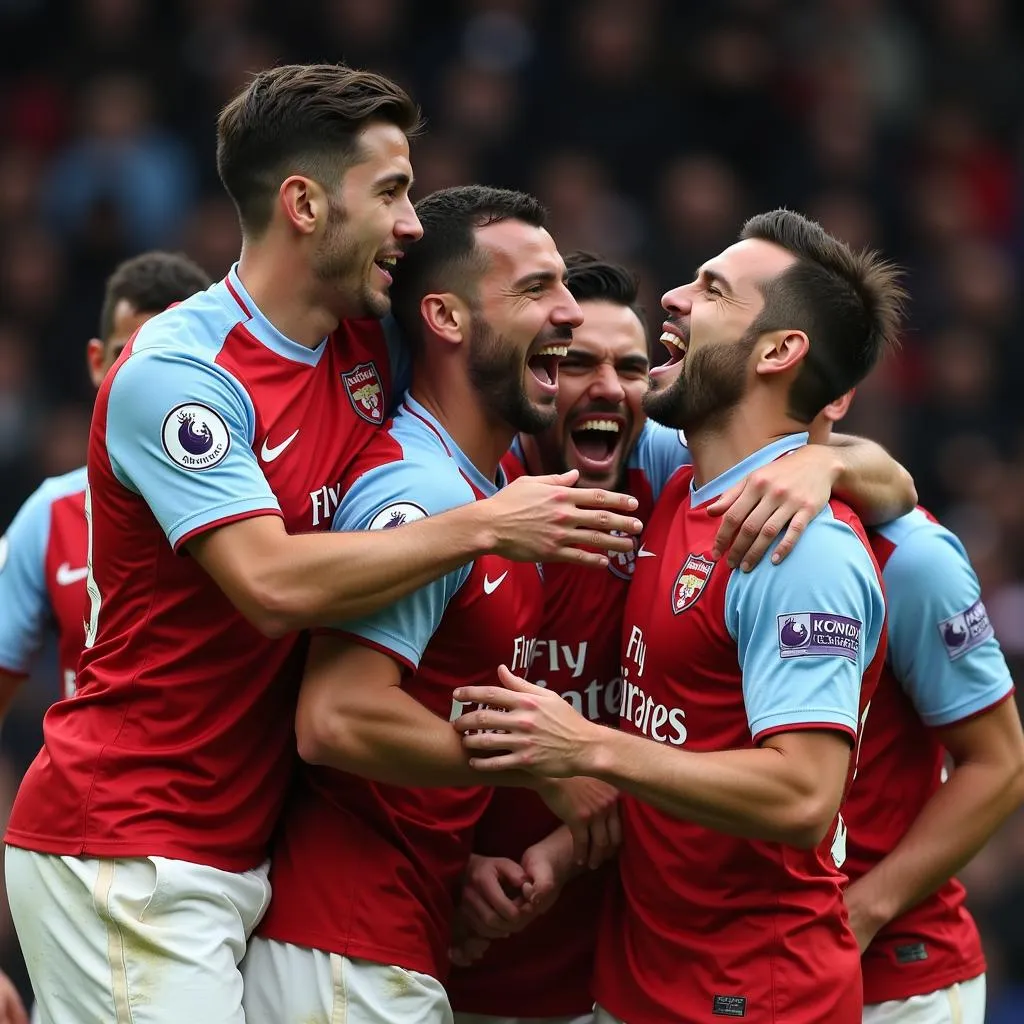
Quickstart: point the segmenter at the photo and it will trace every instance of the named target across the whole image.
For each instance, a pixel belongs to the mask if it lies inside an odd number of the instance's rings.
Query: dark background
[[[151,246],[183,248],[219,277],[235,258],[239,242],[233,209],[219,187],[214,167],[215,113],[255,69],[284,61],[340,60],[386,72],[407,86],[424,107],[429,129],[413,148],[417,196],[446,185],[477,181],[532,190],[547,203],[562,251],[583,246],[627,262],[641,271],[654,326],[660,294],[732,241],[747,214],[782,204],[808,212],[851,243],[876,246],[907,268],[913,301],[902,348],[862,387],[847,426],[884,442],[915,474],[923,502],[962,537],[981,576],[986,603],[1015,670],[1024,658],[1024,436],[1020,393],[1024,355],[1019,289],[1024,260],[1021,208],[1024,77],[1024,5],[1000,0],[703,0],[286,0],[0,0],[0,525],[42,478],[82,464],[92,393],[84,368],[84,343],[95,333],[104,279],[118,260]],[[1024,815],[1017,816],[964,873],[990,958],[990,1022],[1024,1021]],[[0,761],[0,820],[21,769],[39,745],[39,712],[57,689],[52,665],[44,660],[3,731]],[[9,919],[0,905],[0,962],[17,972]]]

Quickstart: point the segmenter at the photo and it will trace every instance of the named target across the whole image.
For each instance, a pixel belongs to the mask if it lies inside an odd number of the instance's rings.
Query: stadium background
[[[84,368],[84,343],[95,332],[104,278],[119,260],[149,247],[183,248],[216,277],[225,273],[239,247],[234,214],[215,177],[215,113],[255,69],[285,61],[342,60],[383,71],[408,86],[424,108],[429,129],[413,146],[417,196],[443,186],[474,181],[529,189],[546,201],[562,251],[583,246],[626,262],[641,272],[653,326],[658,324],[658,297],[732,240],[746,215],[781,203],[805,211],[854,244],[877,246],[908,269],[913,302],[902,348],[861,388],[848,426],[882,441],[915,473],[922,500],[964,539],[982,581],[984,596],[1016,675],[1024,661],[1024,454],[1022,308],[1018,296],[1024,261],[1021,200],[1024,166],[1024,4],[1001,0],[419,0],[0,0],[0,526],[41,479],[83,463],[92,393]],[[1024,814],[1018,814],[964,873],[990,958],[991,1023],[1024,1021]],[[4,728],[0,753],[0,822],[20,772],[39,744],[39,712],[55,691],[55,671],[45,658]],[[0,964],[23,983],[6,907],[0,902]]]

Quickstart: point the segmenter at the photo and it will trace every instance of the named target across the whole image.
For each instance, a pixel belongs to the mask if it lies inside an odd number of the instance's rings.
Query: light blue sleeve
[[[279,505],[251,449],[256,417],[247,393],[235,379],[215,365],[163,351],[146,350],[132,355],[118,371],[111,385],[107,418],[106,446],[117,479],[145,500],[173,546],[204,528],[235,516],[262,510],[279,511]]]
[[[641,469],[649,483],[656,501],[665,485],[678,469],[692,463],[692,457],[682,431],[673,430],[648,420],[645,424],[637,440],[629,461],[629,468]]]
[[[1013,691],[1013,682],[981,597],[978,579],[959,540],[947,530],[929,523],[909,534],[896,546],[883,571],[889,608],[888,655],[892,669],[925,724],[934,727],[950,725],[993,706]]]
[[[52,490],[47,480],[23,504],[0,541],[0,668],[10,672],[20,674],[28,671],[33,657],[42,644],[46,628],[53,615],[45,581],[45,564],[51,517]]]
[[[885,616],[883,596],[873,562],[864,544],[849,526],[834,519],[828,506],[810,525],[787,558],[775,567],[766,556],[749,574],[733,571],[726,591],[726,624],[737,643],[749,729],[754,740],[770,732],[817,725],[836,727],[856,737],[862,676],[877,650]]]
[[[472,491],[450,464],[439,461],[417,463],[399,461],[380,466],[366,473],[352,485],[336,511],[332,529],[337,530],[371,530],[392,529],[474,500]],[[339,624],[338,629],[361,638],[389,652],[412,668],[416,668],[429,641],[438,627],[448,605],[471,572],[471,563],[440,578],[371,616]]]

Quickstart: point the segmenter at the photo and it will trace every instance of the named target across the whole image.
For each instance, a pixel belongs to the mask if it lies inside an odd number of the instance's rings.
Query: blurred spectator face
[[[83,133],[87,136],[109,143],[121,142],[135,138],[147,127],[150,114],[150,96],[148,86],[139,78],[129,75],[106,75],[94,81],[86,90],[81,109]]]
[[[401,29],[406,12],[405,0],[328,0],[324,5],[324,12],[330,32],[347,47],[356,52],[364,49],[377,50],[385,48]]]
[[[36,213],[39,194],[40,171],[38,159],[27,149],[13,148],[4,151],[0,156],[0,224],[9,224],[26,220]]]
[[[106,40],[115,39],[127,39],[134,35],[143,20],[145,9],[144,0],[86,0],[83,6],[85,18],[90,30],[93,34]]]
[[[766,40],[753,30],[735,25],[727,25],[711,31],[702,39],[697,53],[698,69],[704,81],[714,89],[729,93],[746,93],[759,87],[767,75],[773,63],[773,57]]]
[[[945,275],[946,279],[945,288],[956,311],[974,320],[997,327],[1011,319],[1016,307],[1016,273],[1010,258],[997,247],[986,242],[963,240],[949,250]]]
[[[55,312],[62,283],[62,268],[60,251],[52,238],[40,228],[25,228],[9,234],[6,244],[0,274],[5,302],[12,312],[29,320],[47,319]]]
[[[542,473],[560,473],[575,468],[579,470],[581,486],[613,488],[623,480],[626,462],[645,420],[641,405],[648,381],[647,339],[644,326],[630,308],[606,301],[593,300],[580,303],[584,323],[574,330],[571,349],[559,366],[557,407],[558,419],[554,427],[523,441],[527,451],[534,445]]]
[[[576,47],[576,57],[585,78],[603,80],[608,83],[621,82],[639,78],[646,72],[654,50],[654,17],[656,5],[646,0],[599,0],[582,6],[573,36]]]
[[[879,228],[873,208],[863,197],[855,192],[837,189],[819,194],[810,201],[807,214],[822,225],[829,234],[841,239],[855,249],[879,247]]]
[[[205,200],[194,209],[185,226],[183,247],[185,252],[201,266],[208,269],[215,279],[224,276],[236,260],[241,246],[241,234],[235,207],[227,197],[217,196]]]
[[[726,238],[734,237],[742,221],[740,186],[733,171],[725,162],[710,154],[700,154],[675,160],[665,172],[660,185],[660,215],[665,229],[689,247],[700,247],[703,243],[719,244]]]
[[[934,399],[940,407],[978,408],[994,401],[995,367],[995,355],[990,337],[983,332],[964,326],[952,326],[933,339],[928,351],[930,377]]]
[[[78,405],[64,405],[49,414],[45,421],[39,448],[39,472],[46,476],[60,475],[81,466],[86,463],[87,445],[92,410]]]
[[[478,176],[474,172],[472,155],[460,137],[430,133],[415,138],[411,143],[414,165],[416,169],[415,195],[426,196],[440,189],[457,186],[476,180]]]
[[[451,67],[445,76],[442,87],[442,123],[448,134],[462,134],[475,141],[486,143],[504,140],[511,131],[517,110],[518,94],[515,81],[508,75],[465,64],[458,64]]]

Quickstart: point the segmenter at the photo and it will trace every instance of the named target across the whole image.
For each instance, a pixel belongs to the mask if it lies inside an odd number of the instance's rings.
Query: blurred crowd
[[[407,86],[425,109],[428,130],[413,145],[417,195],[470,180],[528,189],[546,202],[560,247],[594,249],[640,270],[652,328],[658,324],[659,295],[732,240],[746,215],[781,204],[806,212],[855,245],[877,247],[906,268],[913,303],[902,346],[861,389],[846,428],[881,440],[914,472],[923,502],[963,538],[981,578],[986,602],[1014,669],[1024,664],[1024,352],[1019,284],[1024,266],[1024,5],[998,0],[520,0],[0,0],[0,479],[0,527],[42,478],[82,464],[92,398],[84,361],[84,344],[96,331],[103,281],[118,260],[150,247],[183,249],[216,277],[228,269],[240,245],[234,211],[215,177],[214,126],[217,111],[254,70],[282,61],[339,60],[380,70]],[[1024,815],[999,834],[964,874],[991,959],[992,1023],[1024,1020]],[[0,808],[39,741],[38,710],[54,691],[44,665],[3,731]],[[0,967],[11,958],[9,923],[0,915]]]

